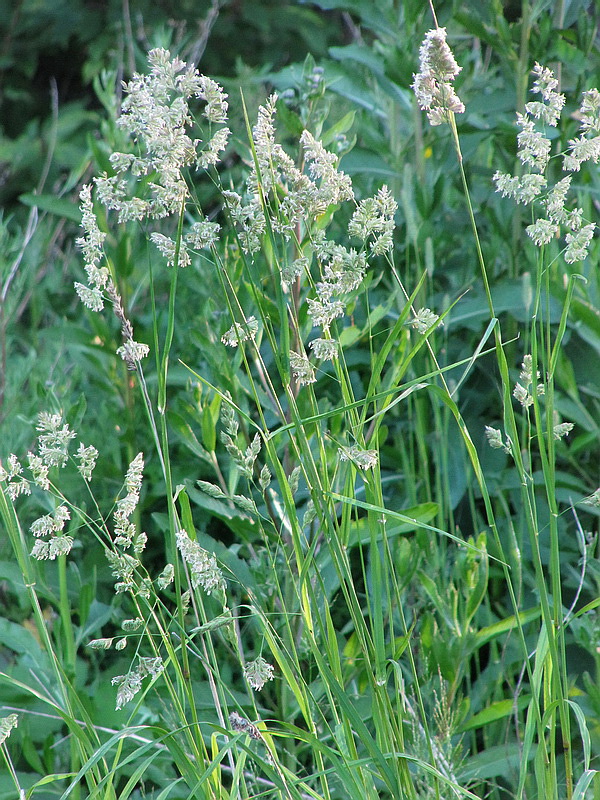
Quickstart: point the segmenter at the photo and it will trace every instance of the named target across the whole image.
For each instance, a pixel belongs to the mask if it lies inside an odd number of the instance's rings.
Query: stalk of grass
[[[548,312],[546,308],[546,326],[540,338],[538,326],[541,310],[542,286],[545,290],[546,298],[550,298],[549,269],[544,265],[543,252],[538,260],[535,297],[529,335],[532,351],[533,376],[537,375],[539,359],[543,370],[545,391],[543,410],[537,393],[533,390],[533,405],[537,451],[541,460],[546,500],[550,511],[549,527],[550,543],[550,588],[547,583],[539,547],[539,521],[534,486],[516,448],[513,453],[522,488],[522,499],[534,562],[536,586],[541,605],[543,626],[536,655],[536,668],[530,678],[534,691],[534,703],[531,710],[535,716],[539,743],[544,743],[543,757],[536,758],[536,763],[542,765],[537,771],[538,791],[548,796],[558,796],[556,712],[559,716],[564,763],[567,799],[573,796],[573,769],[570,727],[570,711],[567,700],[568,684],[563,618],[559,536],[557,522],[559,513],[556,498],[554,439],[552,425],[554,414],[553,369],[565,331],[575,279],[571,277],[563,307],[558,333],[553,344]],[[493,301],[487,276],[487,271],[471,203],[454,115],[449,120],[465,194],[466,202],[490,313],[494,315]],[[518,428],[512,405],[508,368],[498,325],[495,330],[497,362],[502,379],[504,399],[504,420],[511,440],[519,442]],[[532,729],[530,717],[521,767],[517,796],[521,797],[525,789]],[[532,448],[534,436],[528,424],[525,448],[532,465],[535,454]],[[516,612],[517,606],[511,580],[507,573],[507,582]],[[542,730],[547,724],[551,727],[547,738]],[[543,666],[541,673],[537,671],[538,658]],[[538,706],[544,680],[543,700]]]
[[[67,657],[63,663],[50,636],[36,587],[36,570],[28,548],[24,534],[13,504],[3,488],[0,492],[0,516],[21,572],[34,619],[36,631],[47,655],[57,694],[56,700],[50,695],[41,695],[41,699],[50,706],[63,720],[71,735],[70,743],[71,771],[76,772],[81,764],[91,755],[100,743],[92,722],[73,684],[74,672],[73,648],[70,611],[66,597],[66,588],[64,584],[64,575],[61,581],[61,627],[67,641]],[[86,784],[92,792],[101,774],[97,769],[86,775]],[[3,679],[12,682],[8,675],[2,675]],[[30,687],[22,686],[27,692],[31,691]],[[82,787],[77,787],[78,796]]]
[[[536,573],[536,585],[539,595],[552,665],[548,668],[551,676],[565,675],[565,665],[560,661],[555,636],[555,626],[551,612],[548,592],[538,544],[538,524],[536,512],[536,502],[527,487],[532,485],[516,449],[512,448],[522,488],[523,509],[527,520]],[[535,672],[529,676],[534,689],[532,712],[535,716],[538,732],[538,742],[549,748],[549,753],[544,748],[544,755],[537,763],[546,763],[547,769],[537,772],[538,790],[549,796],[557,796],[558,777],[556,771],[555,733],[553,729],[548,739],[543,733],[545,714],[542,718],[542,706],[539,702],[540,682],[535,680]],[[472,206],[461,153],[456,122],[452,116],[450,123],[464,189],[466,202],[490,313],[494,317],[494,307],[484,259]],[[497,362],[502,380],[504,400],[504,420],[511,439],[519,441],[517,425],[512,404],[508,367],[501,338],[499,325],[495,330]],[[568,737],[568,715],[564,710],[564,693],[561,678],[552,677],[553,692],[543,699],[543,708],[551,707],[557,697],[563,733]],[[529,749],[524,747],[520,773],[520,782],[517,796],[521,797],[525,787]],[[566,749],[567,798],[572,796],[572,766],[570,758],[570,744]],[[514,609],[518,611],[512,581],[507,571],[506,578]],[[544,478],[548,496],[552,478],[547,463]],[[535,313],[533,320],[532,348],[536,350]],[[558,564],[555,560],[558,539],[553,535],[553,563]],[[529,664],[524,636],[522,641],[528,672]],[[560,610],[562,606],[559,601],[556,608]],[[544,651],[542,643],[540,639],[540,649]]]

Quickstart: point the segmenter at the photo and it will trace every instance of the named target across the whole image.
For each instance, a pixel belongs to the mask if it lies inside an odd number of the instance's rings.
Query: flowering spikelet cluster
[[[363,280],[368,266],[366,252],[348,248],[327,239],[323,230],[317,229],[312,233],[311,242],[322,279],[314,284],[316,296],[307,298],[307,314],[314,326],[322,328],[322,335],[310,342],[309,346],[318,360],[334,360],[338,355],[339,347],[337,340],[331,336],[331,326],[334,320],[343,316],[350,294],[359,288]],[[359,238],[365,243],[369,242],[370,253],[379,255],[391,249],[393,245],[394,216],[398,206],[385,185],[376,196],[360,201],[349,223],[348,230],[349,235]],[[314,371],[305,355],[291,351],[290,364],[299,384],[310,383],[315,381]],[[286,283],[307,271],[310,263],[306,257],[301,257],[292,263],[282,277]]]
[[[91,640],[85,645],[93,650],[108,650],[112,648],[114,640],[114,637],[110,638],[102,638]]]
[[[189,266],[191,259],[184,241],[179,241],[179,244],[169,237],[158,232],[154,232],[150,234],[150,239],[156,246],[159,251],[167,260],[167,266],[178,266],[182,268]]]
[[[362,282],[367,268],[367,261],[365,253],[350,249],[326,239],[323,231],[316,231],[312,239],[313,248],[323,279],[315,284],[316,298],[307,298],[308,309],[307,313],[313,324],[323,329],[322,336],[312,341],[309,345],[319,360],[330,360],[338,356],[338,342],[331,337],[330,326],[334,320],[343,316],[349,294],[357,289]]]
[[[247,253],[255,253],[260,249],[263,235],[266,229],[266,222],[259,195],[251,193],[246,204],[243,199],[236,191],[224,190],[222,194],[227,210],[232,221],[237,230],[242,250]]]
[[[92,193],[92,186],[88,184],[81,189],[80,194],[82,218],[81,225],[85,235],[76,239],[76,243],[83,253],[86,272],[88,276],[89,287],[77,282],[75,288],[84,305],[94,311],[101,311],[104,305],[103,291],[110,277],[108,269],[99,265],[103,257],[103,244],[107,234],[100,230],[96,216],[93,209]]]
[[[574,424],[570,422],[564,422],[553,425],[553,437],[556,441],[561,439],[573,430]]]
[[[16,728],[18,724],[18,718],[17,714],[11,714],[7,716],[0,718],[0,745],[2,745],[9,737],[13,728]]]
[[[236,347],[242,342],[255,338],[258,331],[258,322],[254,316],[250,316],[249,318],[245,319],[244,323],[234,323],[221,338],[222,343],[232,347]]]
[[[332,360],[338,356],[339,347],[337,340],[329,337],[320,337],[311,341],[309,345],[316,358],[322,361]]]
[[[243,495],[234,494],[230,495],[226,494],[220,487],[215,484],[201,480],[197,480],[197,485],[204,493],[215,499],[226,499],[234,503],[237,507],[250,514],[257,514],[257,506],[253,500]],[[262,469],[259,480],[263,492],[270,481],[270,472],[265,464]],[[252,464],[257,456],[251,455]],[[246,454],[250,454],[250,449],[246,449]]]
[[[30,483],[22,474],[23,469],[21,464],[16,455],[12,454],[8,458],[6,467],[0,464],[0,482],[6,483],[6,490],[10,498],[13,502],[21,495],[29,495],[31,491]]]
[[[221,124],[227,121],[227,98],[220,86],[177,58],[172,59],[168,50],[157,48],[149,52],[148,59],[151,69],[148,75],[135,74],[130,82],[124,84],[125,96],[118,125],[129,134],[137,146],[139,154],[113,153],[110,159],[115,175],[96,178],[99,196],[106,207],[116,211],[120,223],[131,219],[160,218],[179,213],[188,193],[183,171],[190,166],[206,167],[218,161],[218,154],[226,147],[229,131],[225,128],[219,129],[201,153],[197,152],[201,140],[191,138],[188,131],[193,122],[188,103],[193,98],[205,102],[203,114],[210,124]],[[130,173],[136,180],[149,176],[150,197],[146,199],[137,198],[127,199],[126,173]]]
[[[409,325],[421,334],[425,334],[429,328],[431,328],[438,320],[440,317],[428,308],[421,308],[415,313],[414,317],[410,320]]]
[[[29,468],[33,478],[34,483],[44,491],[48,491],[50,487],[49,475],[49,465],[45,463],[42,457],[29,451],[27,454]],[[91,476],[91,470],[95,464],[90,461],[89,465],[90,469],[86,467],[85,474],[82,470],[81,464],[79,470],[87,481]]]
[[[174,569],[174,565],[168,562],[165,567],[158,577],[157,582],[158,588],[162,590],[166,589],[174,580],[175,574]]]
[[[151,72],[147,75],[136,74],[124,85],[125,97],[117,124],[130,136],[136,153],[116,152],[110,155],[112,173],[95,177],[95,197],[110,211],[116,212],[118,223],[162,218],[181,213],[189,194],[184,172],[190,168],[205,169],[215,165],[226,146],[230,132],[226,127],[213,128],[226,122],[228,105],[226,95],[218,84],[177,58],[172,59],[168,50],[157,48],[147,54]],[[77,242],[83,253],[88,284],[76,283],[75,288],[82,302],[93,311],[101,311],[108,298],[121,324],[123,343],[117,352],[132,371],[148,353],[149,347],[134,340],[132,324],[127,319],[121,298],[106,266],[100,266],[106,234],[101,231],[93,208],[92,185],[86,185],[80,192],[83,235]],[[170,266],[186,267],[191,263],[190,251],[213,246],[221,228],[217,223],[202,219],[192,224],[178,243],[161,233],[153,232],[150,237]],[[202,115],[211,129],[211,135],[201,148],[202,140],[191,136],[193,122],[190,101],[204,103]],[[144,186],[145,197],[131,195],[131,184]]]
[[[535,382],[540,379],[540,374],[537,370],[535,376],[533,374],[532,355],[528,354],[524,356],[520,377],[521,383],[517,382],[512,396],[525,408],[530,407],[534,401],[533,391],[538,396],[543,395],[545,391],[543,383],[536,384]]]
[[[387,187],[383,187],[375,197],[360,201],[349,224],[349,234],[362,240],[366,247],[360,252],[328,240],[322,227],[314,224],[331,206],[355,199],[350,177],[338,169],[339,157],[337,153],[330,152],[306,129],[299,138],[303,153],[304,169],[300,169],[277,141],[274,121],[277,98],[274,94],[259,108],[257,122],[253,129],[253,165],[247,184],[246,198],[232,191],[225,191],[223,195],[229,215],[236,227],[241,247],[246,252],[253,253],[259,250],[267,227],[265,215],[269,216],[269,228],[287,239],[309,236],[311,248],[308,256],[303,254],[281,267],[281,278],[285,290],[308,274],[314,256],[321,278],[312,284],[315,295],[306,298],[307,314],[314,326],[322,328],[322,333],[309,343],[310,350],[319,361],[333,360],[338,356],[339,344],[330,331],[332,323],[344,315],[349,295],[361,285],[367,268],[367,252],[378,256],[391,249],[397,205]],[[297,345],[289,354],[290,369],[298,386],[314,383],[316,379],[315,370],[303,348]],[[232,346],[255,335],[249,319],[244,323],[235,323],[222,338],[223,343]]]
[[[394,217],[398,207],[387,186],[383,186],[375,197],[360,201],[347,229],[350,235],[361,239],[365,242],[370,239],[370,250],[375,255],[380,255],[392,249],[393,245]]]
[[[121,298],[107,268],[98,266],[103,254],[102,247],[106,234],[100,231],[94,211],[90,185],[85,185],[80,192],[82,219],[81,225],[85,235],[77,239],[77,243],[84,255],[85,269],[88,276],[88,286],[75,281],[75,289],[80,299],[90,310],[98,312],[103,309],[105,299],[109,299],[112,304],[114,312],[121,325],[123,345],[116,350],[126,363],[129,370],[135,370],[139,361],[148,354],[149,349],[147,345],[136,342],[133,337],[133,328],[125,314]]]
[[[585,498],[582,502],[587,505],[595,507],[600,507],[600,487],[591,494]]]
[[[218,223],[205,219],[192,223],[190,228],[184,235],[184,239],[188,246],[193,250],[207,249],[215,245],[218,240],[221,227]]]
[[[320,142],[316,140],[309,131],[305,129],[300,138],[300,142],[304,149],[304,157],[308,167],[310,176],[314,182],[319,181],[319,188],[314,194],[314,213],[318,215],[320,209],[325,210],[328,206],[353,199],[354,195],[350,177],[337,169],[339,158],[337,154],[327,151]]]
[[[86,447],[83,443],[80,443],[78,450],[74,455],[75,459],[79,462],[78,469],[83,478],[88,482],[91,482],[92,473],[94,469],[98,455],[98,450],[93,446]]]
[[[240,226],[240,239],[245,250],[251,252],[258,250],[265,227],[261,198],[266,200],[274,187],[278,186],[278,193],[274,200],[274,213],[271,222],[272,229],[288,238],[293,236],[298,225],[308,225],[327,210],[329,206],[353,199],[353,192],[350,177],[338,170],[339,156],[326,150],[307,129],[300,138],[308,174],[297,167],[294,161],[275,139],[274,117],[276,109],[277,95],[272,95],[265,104],[259,108],[257,122],[253,129],[253,141],[256,160],[247,183],[250,201],[244,206],[240,196],[228,191],[225,196],[233,221]]]
[[[261,450],[262,442],[259,434],[257,433],[250,444],[243,450],[237,445],[236,440],[239,429],[239,425],[235,415],[235,411],[228,402],[222,404],[220,419],[223,429],[220,434],[220,438],[226,449],[235,462],[238,468],[245,477],[252,479],[253,475],[254,465]]]
[[[70,512],[66,506],[61,505],[51,514],[44,515],[33,522],[30,529],[36,540],[30,555],[39,560],[49,559],[54,560],[57,556],[68,554],[73,546],[73,538],[63,532],[66,521],[70,519]],[[51,537],[46,539],[43,537]]]
[[[147,578],[136,580],[136,571],[141,564],[139,556],[144,549],[147,541],[147,535],[142,531],[138,531],[135,525],[130,519],[139,503],[143,474],[144,463],[143,454],[139,453],[128,466],[124,482],[125,493],[116,503],[113,515],[114,523],[113,549],[105,548],[105,555],[116,579],[115,590],[117,594],[128,591],[146,598],[150,595],[150,584]],[[125,552],[131,548],[134,554]]]
[[[61,415],[43,412],[38,415],[38,424],[36,428],[40,433],[38,437],[38,445],[39,455],[45,465],[62,467],[67,463],[69,442],[76,437],[76,433],[70,429],[68,424],[64,424]]]
[[[214,591],[223,593],[227,585],[214,555],[205,550],[195,541],[191,540],[185,530],[179,530],[176,535],[177,546],[184,560],[188,565],[190,569],[191,581],[193,588],[202,587],[209,595]]]
[[[121,332],[123,343],[117,350],[117,354],[121,357],[130,371],[135,371],[139,362],[148,355],[149,351],[148,345],[135,341],[133,337],[133,328],[125,313],[121,298],[111,280],[107,286],[107,292],[112,304],[115,315],[121,324]]]
[[[364,470],[373,469],[378,463],[379,458],[377,450],[371,449],[364,449],[355,444],[350,447],[340,447],[338,451],[340,461],[352,461],[359,469]]]
[[[267,681],[273,680],[274,674],[274,668],[261,656],[252,661],[247,663],[244,668],[244,675],[250,686],[256,691],[261,691]]]
[[[133,545],[134,552],[138,554],[143,550],[146,542],[146,537],[144,533],[137,534],[135,525],[130,519],[139,502],[143,475],[144,463],[143,453],[139,452],[129,465],[125,479],[126,495],[117,501],[113,517],[115,522],[114,535],[114,544],[124,549],[128,549]]]
[[[135,594],[138,593],[144,597],[148,594],[145,586],[139,587],[136,582],[135,571],[140,564],[139,559],[126,553],[119,553],[106,548],[105,553],[106,558],[112,571],[113,576],[118,579],[115,585],[115,592],[118,594],[128,591]]]
[[[579,110],[580,128],[581,134],[575,139],[569,140],[568,154],[563,158],[563,169],[570,171],[579,171],[581,164],[589,160],[596,164],[600,159],[600,92],[595,88],[583,93],[581,106]]]
[[[127,703],[135,697],[142,687],[142,680],[147,677],[155,678],[164,671],[164,663],[160,657],[140,657],[136,669],[132,669],[125,675],[114,676],[111,681],[112,685],[117,687],[116,710],[120,710]]]
[[[542,96],[542,100],[529,102],[525,107],[525,114],[517,114],[518,137],[518,157],[522,164],[529,167],[530,171],[520,178],[497,172],[494,176],[498,191],[504,196],[514,197],[519,203],[529,204],[545,189],[547,182],[543,174],[547,168],[550,157],[551,141],[536,126],[537,121],[556,128],[565,100],[565,96],[557,92],[558,82],[550,70],[536,63],[533,72],[536,77],[531,91]],[[563,202],[568,186],[564,187]],[[553,200],[556,208],[557,196]]]
[[[246,733],[248,735],[253,739],[258,740],[262,740],[262,736],[257,726],[252,723],[251,722],[234,711],[230,713],[229,718],[230,725],[234,731]]]
[[[503,440],[501,431],[490,426],[485,426],[485,435],[490,446],[494,449],[502,449],[505,453],[510,454],[511,450],[509,441],[505,442]]]
[[[436,126],[449,121],[451,114],[463,113],[465,108],[454,90],[452,83],[461,70],[456,61],[446,41],[446,28],[436,28],[427,33],[419,51],[419,72],[413,76],[414,80],[412,85],[419,107],[426,111],[431,125]]]
[[[526,230],[528,235],[537,246],[546,245],[566,228],[564,257],[567,264],[585,260],[596,224],[584,224],[582,208],[566,209],[566,202],[572,179],[571,175],[562,178],[541,197],[547,186],[546,172],[551,154],[551,142],[538,127],[539,123],[555,127],[558,123],[565,101],[565,96],[557,91],[558,83],[551,70],[536,63],[533,72],[535,76],[532,91],[540,95],[542,100],[528,102],[525,107],[525,114],[517,114],[518,136],[518,156],[523,165],[528,167],[530,171],[519,177],[497,171],[494,176],[497,189],[502,195],[514,198],[517,202],[527,205],[540,198],[546,215],[538,217]],[[563,170],[570,172],[578,171],[583,161],[590,160],[597,164],[600,153],[600,94],[594,89],[584,93],[580,113],[582,133],[578,139],[570,140],[567,154],[563,157]]]
[[[77,435],[63,420],[61,415],[42,412],[38,415],[38,423],[36,428],[39,433],[37,441],[39,453],[27,452],[27,460],[33,483],[46,492],[50,489],[49,469],[53,467],[63,468],[67,463],[69,456],[69,444]],[[13,502],[21,494],[31,494],[31,483],[23,475],[23,467],[16,455],[10,454],[5,467],[0,464],[0,482],[6,482],[6,491]],[[82,442],[74,456],[78,462],[77,469],[86,481],[90,481],[98,453],[93,446],[86,447]]]
[[[6,491],[13,502],[20,494],[31,494],[31,486],[36,485],[46,493],[50,488],[49,470],[54,467],[64,468],[69,458],[69,445],[77,435],[63,420],[61,415],[42,412],[38,415],[38,437],[37,441],[38,453],[26,453],[32,478],[29,482],[23,475],[23,468],[19,460],[14,454],[8,457],[7,468],[0,465],[0,482],[6,482]],[[73,537],[64,532],[65,523],[72,517],[67,505],[59,505],[52,513],[41,516],[32,523],[30,530],[36,540],[31,553],[32,558],[54,560],[58,556],[67,555],[73,546]],[[97,448],[80,443],[75,456],[78,471],[86,482],[91,481],[98,454]]]
[[[5,483],[7,493],[13,502],[20,494],[30,494],[32,485],[36,485],[46,493],[50,490],[49,469],[54,468],[64,468],[68,462],[70,442],[78,435],[63,421],[62,415],[42,412],[38,416],[38,423],[36,427],[38,434],[37,445],[38,453],[28,452],[27,457],[32,480],[27,480],[23,475],[23,468],[18,458],[13,453],[9,457],[5,468],[0,463],[0,482]],[[53,512],[41,516],[32,523],[30,530],[36,540],[30,555],[39,560],[52,560],[71,551],[74,541],[72,537],[64,532],[65,523],[70,519],[70,511],[66,505],[59,505]],[[90,482],[98,454],[96,448],[80,443],[77,451],[74,455],[78,470],[86,482]]]
[[[290,361],[290,368],[299,386],[310,384],[316,382],[315,371],[306,355],[302,353],[298,353],[292,350],[289,355]]]

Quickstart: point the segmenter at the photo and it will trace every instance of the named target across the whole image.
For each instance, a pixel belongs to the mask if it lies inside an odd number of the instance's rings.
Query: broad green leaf
[[[520,746],[515,742],[487,747],[479,753],[470,756],[464,767],[459,771],[458,778],[465,783],[472,781],[491,779],[500,776],[505,776],[511,771],[518,772],[520,757]]]
[[[502,700],[494,703],[464,722],[460,728],[460,732],[462,733],[475,728],[479,728],[506,717],[514,713],[516,707],[519,711],[525,708],[529,705],[531,698],[529,695],[520,695],[517,699],[516,705],[513,699]]]
[[[592,781],[598,773],[598,771],[586,769],[577,782],[577,783],[573,792],[572,800],[585,800],[587,791]],[[596,780],[596,786],[599,784]]]
[[[38,195],[30,193],[20,195],[19,200],[25,205],[38,208],[42,211],[48,212],[62,218],[68,219],[78,224],[81,222],[81,214],[78,205],[74,202],[51,195],[42,194]]]
[[[476,634],[478,645],[481,646],[491,640],[513,629],[517,626],[517,618],[513,615],[497,622],[491,625],[480,629]],[[542,610],[538,607],[534,607],[518,614],[518,622],[523,626],[540,616]]]

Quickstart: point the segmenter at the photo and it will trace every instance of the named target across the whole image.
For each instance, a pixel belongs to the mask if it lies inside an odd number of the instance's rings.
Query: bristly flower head
[[[65,555],[69,553],[73,544],[73,538],[63,533],[65,522],[70,519],[70,512],[66,506],[60,506],[51,514],[45,515],[35,520],[30,529],[36,540],[30,556],[39,560],[48,559],[53,560],[60,555]],[[42,537],[51,536],[47,541]]]
[[[565,96],[557,91],[558,85],[558,81],[555,77],[553,72],[548,68],[543,66],[536,62],[532,73],[536,76],[531,92],[542,95],[542,101],[536,101],[528,102],[525,107],[528,114],[533,117],[542,121],[552,126],[556,126],[565,103]]]
[[[532,91],[541,95],[542,100],[529,102],[525,105],[525,115],[517,114],[517,124],[520,129],[518,136],[518,157],[531,171],[519,177],[497,171],[493,177],[497,189],[502,195],[514,198],[517,203],[530,204],[546,190],[547,184],[546,172],[551,154],[551,141],[539,127],[540,121],[544,125],[557,126],[565,101],[564,95],[557,92],[558,82],[551,70],[536,63],[533,72],[535,79]],[[584,225],[583,210],[579,208],[567,209],[566,202],[571,183],[570,174],[552,186],[541,200],[547,216],[539,217],[525,230],[536,246],[545,246],[561,234],[561,228],[566,228],[564,259],[568,263],[585,260],[596,227],[594,223]],[[563,170],[578,171],[584,161],[591,160],[597,163],[600,158],[600,136],[596,135],[600,130],[600,94],[594,89],[584,93],[580,113],[582,135],[576,139],[570,140],[567,154],[563,157]]]
[[[274,668],[261,656],[253,661],[247,663],[244,669],[244,674],[250,686],[256,691],[261,691],[267,681],[273,680],[274,674]]]
[[[0,746],[8,739],[13,728],[16,728],[18,724],[18,718],[17,714],[11,714],[5,717],[0,718]]]
[[[305,159],[309,167],[309,172],[312,179],[321,181],[320,190],[327,198],[322,202],[325,206],[353,199],[354,195],[350,177],[337,169],[339,158],[337,154],[327,151],[320,142],[316,140],[309,131],[305,130],[301,136],[300,141],[304,148]]]
[[[583,93],[579,114],[581,135],[575,139],[569,141],[569,152],[564,158],[563,169],[570,171],[579,171],[581,164],[587,160],[597,163],[600,158],[600,92],[595,88]]]
[[[423,334],[437,322],[440,317],[428,308],[420,308],[415,314],[408,324],[418,332],[418,333]]]
[[[36,428],[40,433],[38,439],[39,455],[45,465],[62,467],[66,464],[68,457],[68,450],[69,442],[78,435],[69,428],[68,424],[64,424],[61,414],[50,414],[42,411],[38,416],[38,424]]]
[[[485,435],[490,446],[495,449],[503,449],[508,455],[511,452],[508,438],[506,444],[503,440],[501,431],[490,426],[485,426]]]
[[[177,546],[184,560],[190,568],[192,586],[196,588],[200,585],[209,596],[214,590],[220,593],[224,591],[226,586],[225,580],[219,567],[215,556],[202,548],[196,541],[191,540],[186,531],[182,529],[176,533]]]
[[[315,371],[305,354],[290,351],[290,368],[299,385],[305,385],[316,382]]]
[[[90,287],[87,287],[80,283],[75,283],[75,288],[83,303],[92,310],[97,311],[103,309],[103,291],[109,278],[109,272],[107,268],[98,266],[103,257],[103,244],[107,234],[100,230],[97,219],[93,209],[93,204],[91,194],[92,188],[91,183],[83,186],[80,192],[82,219],[81,226],[85,234],[76,240],[77,246],[82,250]]]
[[[168,50],[156,48],[147,55],[151,70],[150,75],[135,74],[130,82],[124,85],[126,93],[118,123],[140,147],[141,155],[114,153],[110,162],[118,176],[128,170],[139,179],[147,175],[157,175],[149,185],[153,196],[130,210],[128,202],[109,190],[106,198],[108,207],[117,210],[121,218],[140,218],[144,216],[160,218],[180,211],[181,205],[188,193],[183,170],[194,163],[205,167],[216,162],[218,152],[224,149],[229,131],[225,129],[218,132],[208,144],[205,154],[198,156],[197,151],[199,140],[190,138],[188,130],[193,123],[188,101],[193,97],[205,102],[203,114],[210,124],[220,124],[226,122],[227,108],[226,95],[218,84],[177,58],[172,59]]]
[[[513,391],[513,396],[525,409],[534,404],[534,395],[539,396],[544,394],[545,388],[543,382],[536,385],[536,381],[540,378],[539,370],[533,375],[533,360],[531,354],[526,354],[523,359],[521,372],[519,376],[521,383],[517,382]]]
[[[436,28],[427,33],[419,51],[420,68],[418,73],[414,75],[413,89],[420,108],[426,111],[430,122],[434,126],[450,121],[450,114],[464,113],[465,107],[456,94],[452,83],[461,70],[446,42],[446,28]]]
[[[339,344],[336,339],[320,337],[313,340],[309,343],[309,347],[313,350],[315,357],[320,360],[332,360],[337,358],[339,350]]]
[[[92,473],[95,467],[98,454],[97,449],[91,445],[87,447],[81,442],[75,457],[79,463],[78,466],[78,470],[86,482],[90,482],[92,477]]]
[[[135,525],[129,520],[139,503],[143,476],[144,462],[143,453],[138,453],[129,466],[125,478],[125,484],[126,494],[116,502],[114,513],[115,526],[114,531],[114,543],[120,547],[127,549],[133,545],[136,553],[141,551],[144,547],[146,542],[146,534],[137,532]]]
[[[22,471],[22,465],[15,455],[11,454],[8,459],[7,468],[3,467],[0,462],[0,482],[8,481],[6,486],[6,490],[11,500],[14,502],[18,496],[31,494],[31,487],[29,482],[21,475]]]
[[[352,461],[359,469],[364,470],[372,469],[378,464],[379,458],[377,450],[371,449],[363,449],[357,445],[353,445],[347,448],[341,446],[338,450],[339,457],[341,461]]]
[[[117,687],[116,711],[120,710],[127,703],[135,697],[142,687],[142,680],[148,676],[153,679],[160,675],[164,670],[164,663],[160,657],[140,657],[138,667],[130,670],[126,675],[115,676],[111,680],[112,685]]]
[[[581,501],[585,504],[596,507],[600,507],[600,487],[591,494]]]
[[[229,714],[229,721],[233,731],[245,733],[254,739],[261,740],[262,738],[258,727],[234,711]]]
[[[349,235],[362,239],[365,243],[371,236],[372,240],[370,246],[373,255],[380,255],[392,249],[393,245],[394,217],[398,206],[387,186],[383,186],[375,197],[365,199],[360,201],[348,226]]]
[[[251,339],[254,340],[259,328],[258,322],[254,316],[246,317],[244,324],[235,322],[221,338],[222,343],[231,347],[237,347],[240,343]]]

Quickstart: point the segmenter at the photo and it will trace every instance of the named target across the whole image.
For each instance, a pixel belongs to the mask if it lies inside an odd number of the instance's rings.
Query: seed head
[[[430,123],[434,126],[450,121],[450,114],[464,113],[465,107],[456,94],[452,83],[461,70],[446,42],[446,28],[436,28],[427,33],[419,51],[420,68],[418,73],[414,75],[414,81],[412,85],[419,107],[427,112]]]
[[[244,674],[249,684],[254,690],[259,691],[263,688],[266,682],[272,680],[274,676],[274,668],[261,656],[256,659],[247,663],[244,669]]]

